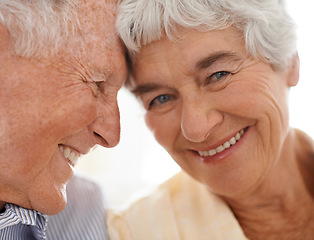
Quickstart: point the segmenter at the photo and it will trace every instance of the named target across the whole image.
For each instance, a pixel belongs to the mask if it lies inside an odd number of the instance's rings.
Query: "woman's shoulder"
[[[173,240],[178,239],[208,239],[209,235],[213,239],[245,239],[243,233],[231,211],[224,201],[207,190],[205,186],[196,181],[183,172],[180,172],[159,186],[150,193],[129,205],[126,209],[118,211],[112,210],[108,211],[107,225],[112,239],[169,239]]]
[[[148,216],[150,216],[152,210],[158,209],[158,211],[162,209],[164,210],[170,207],[172,211],[176,209],[178,205],[184,204],[189,205],[192,203],[198,203],[194,205],[201,206],[199,202],[205,202],[208,204],[209,199],[223,203],[225,205],[221,199],[208,191],[205,186],[199,183],[182,171],[181,171],[163,183],[155,187],[150,189],[144,193],[141,192],[126,205],[119,209],[111,210],[126,216],[131,216],[133,212],[137,216],[145,214],[147,212],[149,212]]]

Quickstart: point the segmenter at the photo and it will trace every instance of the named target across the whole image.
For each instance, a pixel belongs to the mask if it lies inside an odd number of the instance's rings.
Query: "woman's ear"
[[[287,79],[288,86],[291,87],[296,86],[299,80],[299,75],[300,63],[298,53],[296,53],[291,62],[291,64],[287,73],[288,74]]]

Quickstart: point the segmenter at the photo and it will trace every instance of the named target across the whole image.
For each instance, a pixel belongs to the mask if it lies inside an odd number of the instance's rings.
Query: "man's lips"
[[[59,145],[59,148],[61,152],[63,155],[73,167],[76,165],[79,159],[82,154],[79,153],[79,152],[68,146],[63,145]]]

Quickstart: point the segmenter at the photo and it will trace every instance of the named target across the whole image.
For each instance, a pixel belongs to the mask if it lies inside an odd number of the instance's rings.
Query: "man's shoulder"
[[[100,185],[96,182],[83,176],[78,175],[74,175],[74,177],[70,181],[67,186],[67,203],[66,208],[62,211],[65,213],[78,214],[82,213],[87,214],[85,213],[89,211],[77,210],[80,209],[87,209],[90,211],[100,211],[104,212],[105,207],[105,203],[103,193]]]
[[[107,239],[105,220],[106,217],[104,200],[100,185],[92,180],[76,174],[70,181],[67,186],[67,204],[64,210],[55,216],[49,216],[47,232],[47,236],[51,239]]]
[[[92,180],[81,175],[79,175],[75,174],[70,181],[67,186],[67,193],[68,195],[77,194],[95,194],[98,196],[102,195],[102,193],[101,186],[96,182]]]

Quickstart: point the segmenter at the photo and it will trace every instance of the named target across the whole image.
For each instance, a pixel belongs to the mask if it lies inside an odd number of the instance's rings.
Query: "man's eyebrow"
[[[141,84],[137,86],[132,90],[130,91],[137,96],[141,96],[141,95],[149,92],[154,91],[162,87],[158,84],[154,83],[147,83],[145,84]]]
[[[229,51],[225,52],[226,51],[220,51],[211,54],[197,62],[194,66],[198,69],[203,69],[207,68],[214,63],[218,61],[228,59],[236,61],[238,61],[242,58],[240,56],[233,52]]]

